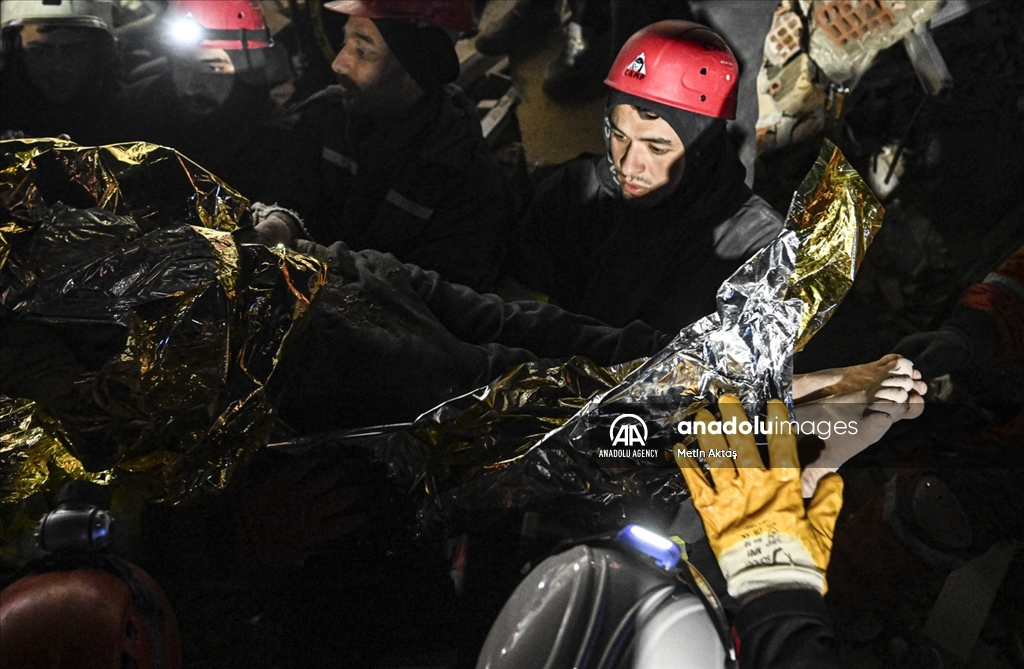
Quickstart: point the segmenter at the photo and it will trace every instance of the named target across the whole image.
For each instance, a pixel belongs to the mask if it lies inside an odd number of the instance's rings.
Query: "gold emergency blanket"
[[[3,396],[0,403],[0,501],[8,503],[55,491],[67,478],[78,478],[129,486],[145,498],[176,501],[203,490],[225,488],[234,472],[267,440],[273,420],[275,371],[282,354],[300,329],[310,302],[326,279],[326,268],[314,259],[284,249],[237,243],[232,231],[249,224],[249,201],[173,149],[142,143],[87,148],[56,140],[12,140],[1,142],[0,302],[3,319]]]
[[[783,233],[721,285],[717,312],[687,327],[662,351],[648,359],[606,370],[578,357],[552,369],[528,364],[476,391],[444,403],[407,426],[387,426],[351,434],[322,435],[321,443],[370,445],[398,476],[422,484],[429,496],[423,519],[459,524],[466,513],[487,513],[513,507],[543,509],[563,518],[571,514],[573,526],[606,527],[625,520],[669,513],[689,494],[674,461],[675,448],[692,446],[693,437],[681,435],[678,426],[724,391],[739,395],[751,417],[760,413],[770,397],[790,398],[793,345],[802,346],[825,324],[849,290],[867,248],[880,228],[883,210],[871,192],[835,146],[826,141],[815,164],[795,194]],[[305,448],[318,443],[315,437],[276,446]]]
[[[851,287],[868,248],[881,228],[884,210],[866,183],[831,142],[826,141],[817,159],[794,196],[786,222],[787,229],[795,231],[800,244],[786,297],[801,299],[800,327],[793,350],[800,351],[829,320]]]

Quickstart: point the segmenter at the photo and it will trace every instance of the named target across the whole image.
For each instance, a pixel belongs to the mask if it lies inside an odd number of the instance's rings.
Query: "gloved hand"
[[[945,326],[936,331],[923,332],[907,336],[897,343],[894,352],[910,359],[926,378],[934,378],[948,373],[967,364],[974,355],[974,343],[969,335],[958,327]]]
[[[728,434],[728,440],[721,434],[698,434],[699,449],[704,452],[715,483],[712,488],[694,458],[682,457],[677,459],[727,583],[729,594],[738,599],[748,599],[772,590],[806,588],[824,593],[827,588],[825,576],[831,552],[835,523],[842,505],[843,480],[835,473],[821,479],[808,508],[804,506],[794,430],[782,427],[790,418],[782,401],[772,400],[768,406],[768,421],[772,433],[768,438],[771,468],[764,468],[752,434]],[[748,422],[742,405],[734,395],[724,395],[718,402],[723,424],[735,417],[737,425]],[[706,426],[717,421],[708,410],[701,410],[695,418]],[[735,450],[735,462],[721,452]]]

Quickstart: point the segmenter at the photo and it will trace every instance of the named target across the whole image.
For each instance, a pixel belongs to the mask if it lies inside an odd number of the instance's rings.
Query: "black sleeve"
[[[432,269],[450,280],[471,286],[479,290],[489,289],[493,284],[505,255],[505,247],[516,212],[515,199],[500,168],[489,155],[482,154],[446,184],[428,226],[414,248],[400,255],[404,262]]]
[[[667,336],[638,321],[621,328],[612,328],[594,319],[570,313],[556,306],[535,302],[506,302],[496,295],[477,293],[465,286],[446,282],[436,274],[412,265],[407,265],[414,290],[446,329],[459,339],[468,343],[479,345],[496,343],[504,346],[525,349],[542,358],[564,358],[576,355],[586,356],[600,365],[615,364],[649,356],[661,349],[670,340]]]
[[[255,199],[268,204],[275,204],[296,211],[305,218],[317,218],[321,204],[319,196],[320,190],[320,171],[324,141],[321,129],[327,121],[327,105],[310,102],[308,107],[304,105],[294,113],[273,123],[273,132],[278,136],[277,145],[281,150],[269,172],[264,189]]]
[[[736,634],[739,640],[740,669],[764,669],[773,668],[796,669],[826,669],[839,666],[837,641],[821,594],[810,590],[788,590],[764,594],[745,604],[739,611],[734,621]]]
[[[509,264],[512,275],[525,287],[540,292],[556,301],[570,296],[574,291],[564,283],[565,275],[584,272],[585,265],[579,255],[578,243],[573,243],[574,234],[572,229],[573,213],[578,213],[585,197],[579,191],[586,187],[579,182],[586,181],[590,171],[589,159],[577,159],[562,167],[540,184],[517,227]]]

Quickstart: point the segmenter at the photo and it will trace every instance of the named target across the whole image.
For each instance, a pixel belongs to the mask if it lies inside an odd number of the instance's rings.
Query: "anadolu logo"
[[[645,78],[646,74],[645,60],[646,60],[645,52],[642,52],[629,64],[624,72],[624,76],[631,77],[641,81]]]
[[[612,423],[609,429],[609,434],[611,441],[611,446],[644,446],[648,437],[648,430],[645,422],[639,416],[632,414],[620,414]]]

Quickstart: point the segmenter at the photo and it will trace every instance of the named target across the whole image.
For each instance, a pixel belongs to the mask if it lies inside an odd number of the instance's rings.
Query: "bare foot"
[[[890,354],[875,362],[853,367],[825,370],[804,376],[800,385],[801,403],[795,407],[795,416],[803,432],[814,432],[826,445],[821,455],[802,472],[804,494],[809,497],[815,489],[819,479],[879,440],[897,420],[918,418],[924,407],[923,395],[928,388],[910,361],[895,354]],[[794,378],[794,398],[797,397],[798,381]]]
[[[899,402],[906,400],[911,391],[923,396],[927,391],[927,385],[921,378],[920,372],[915,369],[911,361],[897,354],[888,354],[876,361],[849,367],[828,369],[795,376],[793,384],[793,400],[795,404],[812,401],[831,396],[847,395],[857,392],[863,392],[865,396]],[[877,394],[884,388],[892,389],[881,395]]]

